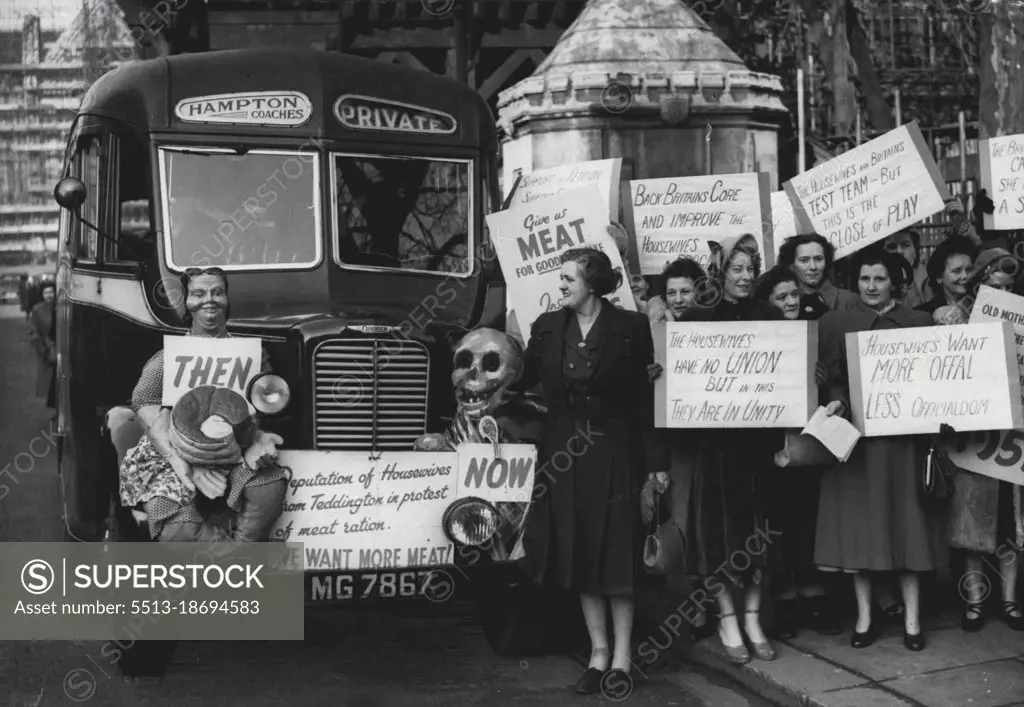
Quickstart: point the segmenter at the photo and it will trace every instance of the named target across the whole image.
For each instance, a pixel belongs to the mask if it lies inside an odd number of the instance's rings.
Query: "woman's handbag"
[[[644,566],[649,574],[664,576],[675,572],[684,565],[686,544],[682,531],[671,517],[664,524],[660,522],[661,497],[655,500],[656,511],[651,528],[645,540],[643,551]]]
[[[919,493],[923,502],[933,505],[943,504],[949,500],[953,493],[953,473],[955,466],[949,458],[945,445],[949,442],[949,434],[943,430],[934,435],[923,468],[919,473]]]

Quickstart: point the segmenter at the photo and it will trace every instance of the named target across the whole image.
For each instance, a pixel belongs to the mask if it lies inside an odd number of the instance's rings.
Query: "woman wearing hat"
[[[689,466],[684,475],[691,483],[685,533],[689,547],[688,567],[703,580],[701,585],[709,600],[718,603],[718,633],[730,661],[743,664],[751,659],[743,637],[749,641],[756,657],[763,660],[775,659],[775,652],[760,624],[761,588],[767,548],[758,532],[765,527],[756,485],[763,482],[777,444],[777,431],[749,429],[704,429],[689,432],[690,446],[682,462]],[[760,272],[761,258],[755,238],[748,234],[714,242],[708,272],[708,286],[696,295],[696,305],[682,312],[678,321],[749,321],[782,320],[781,311],[754,297],[754,283]],[[742,632],[732,593],[742,595]],[[742,557],[743,568],[731,558]],[[750,549],[751,538],[755,538],[756,551]]]
[[[978,248],[969,238],[962,236],[953,236],[940,243],[928,261],[926,267],[934,296],[928,301],[914,308],[933,316],[939,308],[951,305],[959,305],[966,295],[968,282],[975,259],[978,255]]]
[[[230,473],[207,466],[191,464],[182,457],[180,440],[173,439],[177,431],[172,423],[171,409],[162,405],[164,352],[159,350],[146,364],[132,395],[132,407],[146,431],[138,445],[127,452],[121,466],[120,493],[122,505],[135,511],[136,518],[146,517],[152,539],[168,542],[211,541],[218,538],[239,541],[263,541],[280,513],[286,489],[284,472],[277,465],[262,466],[263,457],[276,455],[275,445],[284,442],[275,434],[257,433],[239,461],[231,466]],[[218,268],[190,268],[180,276],[185,298],[185,322],[189,327],[188,337],[226,338],[229,306],[227,275]],[[235,529],[229,532],[204,518],[197,505],[197,490],[209,500],[225,496],[228,507],[236,513]],[[269,362],[264,349],[261,372],[269,372]]]
[[[918,573],[934,570],[928,523],[917,493],[915,470],[922,467],[926,450],[918,436],[862,437],[847,462],[834,464],[822,477],[815,543],[815,560],[822,569],[853,574],[858,616],[850,646],[861,649],[872,644],[880,634],[880,622],[872,618],[871,577],[872,572],[900,571],[904,608],[904,643],[909,650],[920,651],[925,645],[920,625]],[[852,264],[861,301],[860,309],[826,314],[819,322],[819,356],[825,368],[825,383],[820,387],[828,414],[849,417],[850,405],[846,334],[862,331],[931,326],[932,317],[898,304],[909,265],[903,258],[876,245],[855,253]]]
[[[954,480],[954,488],[948,525],[948,535],[950,546],[967,551],[965,571],[984,575],[985,555],[995,555],[1000,568],[1002,609],[999,616],[1014,631],[1024,631],[1024,617],[1016,597],[1017,576],[1021,553],[1016,549],[1024,546],[1024,513],[1021,508],[1024,497],[1019,486],[983,475],[956,470]],[[976,304],[981,285],[1011,292],[1019,267],[1017,260],[1003,248],[989,248],[979,254],[969,278],[965,303]],[[974,582],[965,586],[969,592],[960,624],[964,631],[977,632],[985,623],[983,583]],[[964,323],[969,317],[969,309],[957,320]]]

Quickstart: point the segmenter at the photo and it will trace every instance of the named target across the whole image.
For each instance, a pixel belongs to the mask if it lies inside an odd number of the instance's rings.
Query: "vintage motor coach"
[[[275,538],[306,543],[307,601],[362,604],[369,600],[421,596],[437,591],[432,570],[442,570],[459,591],[475,587],[487,639],[500,652],[524,650],[547,620],[517,584],[512,559],[530,497],[532,475],[505,473],[486,458],[474,460],[412,451],[418,436],[443,430],[455,411],[453,345],[475,326],[502,326],[505,287],[484,233],[486,210],[498,207],[495,123],[486,104],[472,89],[444,77],[335,53],[264,49],[182,55],[124,65],[95,82],[82,102],[67,148],[65,176],[54,191],[61,211],[58,283],[59,464],[68,539],[131,538],[132,519],[117,502],[119,454],[105,428],[108,410],[128,404],[144,363],[164,345],[164,335],[185,333],[179,276],[186,268],[218,266],[229,276],[230,334],[261,339],[288,401],[283,410],[261,400],[262,427],[280,435],[293,478]],[[319,502],[292,496],[341,470],[356,478],[369,468],[438,467],[446,458],[463,474],[431,504],[338,532],[337,516],[316,515],[318,508],[337,508],[342,494],[325,493]],[[425,488],[410,491],[417,502],[432,499]],[[390,534],[375,542],[373,532],[390,525]],[[517,521],[495,523],[495,510]]]

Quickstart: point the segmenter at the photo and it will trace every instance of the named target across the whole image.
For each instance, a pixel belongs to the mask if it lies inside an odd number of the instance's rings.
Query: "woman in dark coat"
[[[744,588],[744,628],[758,658],[769,661],[776,656],[760,625],[761,582],[766,564],[767,541],[757,485],[770,471],[773,452],[781,447],[782,436],[778,430],[739,429],[706,429],[685,432],[691,447],[683,462],[693,466],[673,476],[691,479],[690,504],[687,520],[688,567],[703,579],[699,593],[718,605],[718,632],[729,658],[740,664],[750,660],[736,616],[730,588]],[[720,244],[713,244],[708,285],[701,288],[696,305],[684,311],[677,321],[758,321],[783,319],[782,313],[771,305],[754,297],[754,282],[760,272],[760,255],[753,235],[723,239]],[[704,609],[705,601],[698,602],[698,610]]]
[[[28,337],[37,356],[36,397],[47,397],[50,384],[53,377],[55,365],[51,360],[51,355],[55,347],[54,341],[50,334],[55,313],[55,288],[53,283],[47,282],[41,287],[43,300],[34,305],[29,313]]]
[[[525,357],[524,374],[517,387],[529,388],[541,382],[550,407],[539,452],[537,487],[524,539],[525,565],[532,579],[578,593],[592,645],[589,667],[575,688],[579,694],[599,693],[603,679],[629,680],[635,575],[639,564],[639,490],[647,476],[657,473],[661,483],[667,483],[667,456],[654,427],[653,387],[648,376],[648,365],[653,364],[653,342],[647,316],[615,308],[605,297],[616,290],[622,274],[613,271],[609,257],[597,249],[582,248],[566,251],[561,257],[561,310],[544,313],[533,324]],[[610,655],[605,615],[610,603],[614,632],[614,652]]]
[[[900,571],[904,606],[905,645],[911,650],[922,650],[925,644],[919,621],[919,585],[917,573],[932,571],[934,566],[926,514],[919,501],[915,472],[922,467],[926,450],[919,436],[862,437],[846,463],[838,463],[822,475],[814,558],[822,569],[853,573],[859,618],[850,642],[855,649],[870,646],[877,637],[881,626],[872,621],[870,572]],[[845,340],[846,333],[933,325],[931,316],[896,303],[902,292],[906,264],[902,257],[874,245],[856,255],[852,263],[862,304],[859,310],[827,313],[819,322],[820,358],[825,369],[825,383],[821,388],[829,414],[849,415],[850,399]]]

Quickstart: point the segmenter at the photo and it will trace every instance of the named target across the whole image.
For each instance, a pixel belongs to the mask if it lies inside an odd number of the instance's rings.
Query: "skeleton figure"
[[[420,451],[452,451],[461,444],[492,442],[497,457],[500,443],[511,441],[508,434],[503,432],[495,418],[507,399],[508,389],[520,376],[523,364],[523,351],[518,342],[506,333],[494,329],[482,328],[471,331],[461,339],[454,354],[454,367],[452,378],[457,405],[457,411],[448,430],[443,433],[431,433],[423,435],[416,441],[414,448]]]

